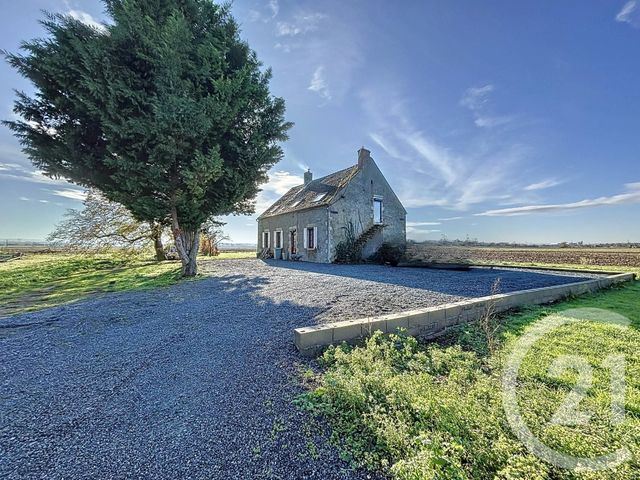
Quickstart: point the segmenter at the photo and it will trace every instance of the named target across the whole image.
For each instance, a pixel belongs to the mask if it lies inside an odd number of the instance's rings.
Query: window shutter
[[[313,227],[313,235],[314,243],[313,248],[316,249],[317,249],[318,244],[317,227]]]
[[[270,246],[270,232],[267,232],[267,243],[266,248],[270,248],[271,244]]]
[[[308,247],[308,228],[304,228],[304,248],[307,249]]]

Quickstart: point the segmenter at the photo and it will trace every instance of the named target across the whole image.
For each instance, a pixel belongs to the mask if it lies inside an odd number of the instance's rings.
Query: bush
[[[383,243],[378,249],[376,253],[371,256],[369,260],[376,263],[385,264],[389,264],[393,266],[397,266],[399,262],[403,259],[405,252],[404,248],[397,245],[387,243]]]
[[[336,253],[334,261],[336,263],[341,263],[345,264],[352,263],[357,263],[361,261],[361,246],[358,245],[356,232],[355,230],[355,226],[352,221],[348,221],[346,226],[342,227],[345,233],[344,240],[340,241],[336,246]]]
[[[599,352],[616,351],[620,348],[635,352],[640,346],[640,332],[631,329],[623,336],[613,327],[594,326],[587,322],[554,333],[549,343],[541,344],[523,364],[520,377],[521,407],[533,431],[548,444],[572,455],[594,457],[607,452],[613,446],[628,445],[634,455],[633,459],[617,468],[595,473],[567,471],[547,464],[531,454],[512,433],[502,407],[500,352],[487,358],[458,346],[420,345],[416,339],[402,334],[384,335],[377,331],[360,347],[339,346],[329,348],[320,359],[325,372],[319,376],[316,389],[300,397],[299,405],[328,419],[332,427],[332,440],[355,466],[383,472],[397,479],[479,479],[515,480],[556,478],[561,479],[636,479],[640,466],[640,419],[634,412],[640,411],[640,381],[630,379],[627,394],[627,419],[623,425],[607,430],[610,405],[607,395],[610,387],[607,375],[594,381],[594,392],[589,394],[582,407],[594,412],[594,427],[562,428],[549,425],[549,419],[570,389],[545,373],[555,354],[591,352],[593,365],[601,363],[590,343],[596,331],[603,334],[602,342],[609,342]],[[629,371],[640,371],[640,358],[627,356]],[[480,327],[469,325],[478,335]]]

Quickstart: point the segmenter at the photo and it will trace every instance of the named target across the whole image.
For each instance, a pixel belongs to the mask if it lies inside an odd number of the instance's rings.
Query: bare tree
[[[203,255],[212,256],[216,256],[219,252],[218,248],[220,243],[225,240],[229,239],[229,236],[225,235],[222,227],[226,224],[212,217],[203,223],[201,230],[200,249],[200,253]]]
[[[498,350],[499,346],[498,332],[502,324],[496,313],[496,299],[492,299],[487,302],[482,316],[479,322],[480,326],[486,337],[488,353],[493,354]],[[499,294],[501,289],[501,278],[497,278],[492,285],[491,292],[492,297]]]
[[[156,260],[166,260],[162,239],[165,228],[160,222],[138,222],[123,205],[108,200],[96,191],[90,189],[83,203],[84,209],[69,209],[65,214],[65,218],[48,237],[48,241],[64,245],[69,248],[79,250],[98,250],[110,248],[140,249],[152,242],[155,250]]]

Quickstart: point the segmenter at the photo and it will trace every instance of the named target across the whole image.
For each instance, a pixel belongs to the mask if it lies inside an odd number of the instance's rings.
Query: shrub
[[[595,425],[574,430],[550,425],[548,421],[570,389],[546,374],[548,366],[557,354],[590,352],[592,364],[599,365],[598,353],[617,350],[636,351],[640,348],[640,332],[630,329],[623,337],[614,327],[596,326],[584,321],[570,329],[559,329],[552,338],[535,348],[522,365],[520,383],[521,407],[533,431],[546,443],[573,455],[595,457],[618,445],[628,445],[634,455],[633,459],[617,468],[593,474],[563,470],[545,463],[529,453],[510,430],[502,406],[500,350],[494,355],[484,346],[484,354],[463,350],[461,346],[421,345],[416,339],[400,333],[387,336],[377,331],[360,347],[329,347],[320,360],[325,370],[316,389],[300,397],[299,405],[328,419],[332,427],[332,438],[347,459],[357,466],[383,472],[397,479],[479,479],[515,480],[556,478],[561,479],[635,479],[640,465],[640,420],[635,412],[640,411],[640,383],[632,377],[628,386],[627,419],[624,424],[607,430],[609,409],[607,376],[594,380],[593,393],[586,398],[584,407],[594,412]],[[640,358],[627,356],[629,371],[640,371]],[[592,344],[596,332],[605,336],[599,340],[603,348],[593,349]],[[477,334],[483,330],[478,326],[474,327]]]
[[[358,245],[356,231],[354,223],[349,220],[343,228],[344,232],[344,239],[336,245],[336,253],[334,261],[336,263],[358,263],[361,259],[361,246]]]
[[[400,246],[388,243],[382,243],[375,254],[372,255],[369,260],[376,263],[385,264],[389,264],[393,266],[397,266],[404,256],[405,250]]]

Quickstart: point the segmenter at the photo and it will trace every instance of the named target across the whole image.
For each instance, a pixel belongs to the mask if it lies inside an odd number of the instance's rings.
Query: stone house
[[[328,263],[334,261],[336,245],[346,237],[346,228],[354,228],[358,244],[362,249],[362,257],[366,258],[374,254],[383,242],[404,247],[406,240],[406,211],[368,151],[363,147],[358,152],[358,164],[315,180],[309,170],[304,175],[304,184],[292,188],[258,217],[258,254],[278,258]]]

